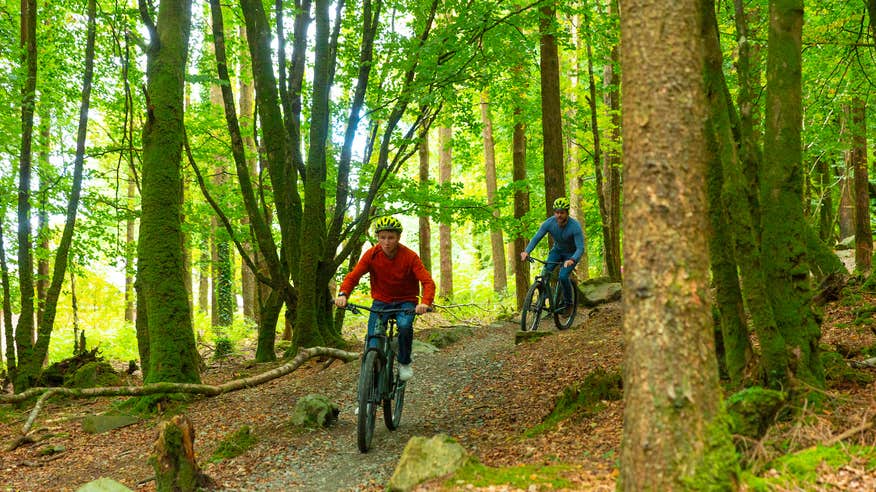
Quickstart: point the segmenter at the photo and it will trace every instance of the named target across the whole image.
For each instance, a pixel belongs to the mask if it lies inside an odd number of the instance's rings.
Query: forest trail
[[[387,431],[379,414],[372,449],[364,455],[357,450],[355,404],[358,361],[346,364],[336,361],[328,367],[314,360],[290,375],[250,389],[188,403],[183,411],[195,425],[195,451],[206,473],[216,481],[219,490],[293,490],[314,491],[383,490],[409,438],[443,433],[453,436],[484,464],[505,465],[558,459],[580,461],[582,454],[596,457],[573,480],[613,488],[612,468],[619,439],[620,402],[612,402],[597,420],[577,422],[533,439],[519,439],[522,431],[540,422],[551,410],[555,395],[596,367],[616,367],[620,359],[620,304],[616,303],[599,310],[580,310],[574,328],[534,342],[514,346],[516,323],[508,322],[478,327],[470,335],[434,353],[414,353],[414,379],[409,383],[401,426],[397,431]],[[81,417],[109,409],[109,400],[54,402],[44,409],[36,426],[52,437],[36,445],[24,446],[11,453],[0,453],[0,490],[72,490],[104,475],[137,490],[153,490],[152,471],[147,462],[160,418],[155,418],[103,434],[91,435],[81,431]],[[296,400],[312,392],[326,395],[341,407],[338,421],[326,429],[302,430],[293,428],[289,422]],[[221,440],[246,424],[259,441],[243,455],[215,463],[207,462]],[[213,365],[205,374],[205,382],[216,384],[269,369],[239,361]],[[0,424],[0,440],[7,442],[21,425],[21,420]],[[46,445],[63,446],[64,452],[41,458],[38,451]],[[429,324],[426,317],[416,326],[418,340],[424,337]]]

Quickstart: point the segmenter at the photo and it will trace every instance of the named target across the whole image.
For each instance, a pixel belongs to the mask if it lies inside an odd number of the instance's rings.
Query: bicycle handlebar
[[[546,265],[560,265],[564,263],[563,261],[555,262],[548,262],[532,256],[527,256],[527,261],[531,263],[533,262],[537,262]]]
[[[376,309],[348,302],[344,308],[358,315],[360,309],[379,314],[397,314],[401,313],[412,314],[416,314],[415,309],[411,308],[380,309]],[[434,309],[430,306],[427,312],[432,312]]]

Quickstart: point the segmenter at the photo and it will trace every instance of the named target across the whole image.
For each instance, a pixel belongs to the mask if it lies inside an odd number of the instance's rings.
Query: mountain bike
[[[384,422],[388,430],[395,430],[400,424],[404,400],[406,382],[399,379],[396,358],[398,351],[398,343],[396,325],[396,317],[400,312],[412,313],[414,309],[393,309],[379,310],[349,303],[344,308],[358,314],[360,309],[381,315],[379,324],[373,335],[366,337],[365,350],[361,365],[358,386],[357,444],[360,452],[365,453],[370,448],[375,426],[377,406],[382,406]],[[371,338],[379,340],[376,347],[369,347]]]
[[[558,275],[553,268],[547,278],[541,275],[536,276],[534,281],[527,291],[521,314],[521,330],[526,331],[534,331],[538,329],[540,322],[548,316],[553,315],[555,325],[558,330],[564,330],[570,327],[576,315],[578,290],[575,281],[570,279],[571,285],[571,305],[564,305],[562,290],[558,282]],[[547,266],[557,266],[563,262],[549,262],[529,256],[527,261],[540,263]]]

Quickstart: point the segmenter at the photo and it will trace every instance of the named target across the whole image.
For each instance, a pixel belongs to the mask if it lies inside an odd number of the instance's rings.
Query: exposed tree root
[[[78,398],[105,396],[140,396],[164,393],[175,393],[198,394],[211,397],[259,385],[293,372],[308,360],[314,357],[325,356],[339,359],[349,362],[359,357],[360,353],[325,347],[304,348],[288,363],[266,372],[251,377],[233,380],[219,385],[196,384],[163,382],[138,386],[88,388],[84,389],[53,387],[32,388],[19,394],[7,395],[0,395],[0,403],[19,403],[35,396],[40,395],[21,431],[21,435],[9,444],[6,451],[11,451],[28,441],[27,436],[36,420],[37,416],[48,399],[56,395],[62,395]]]

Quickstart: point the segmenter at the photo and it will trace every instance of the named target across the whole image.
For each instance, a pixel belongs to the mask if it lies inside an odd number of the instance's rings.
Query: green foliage
[[[214,463],[239,456],[243,454],[257,443],[258,439],[252,432],[250,426],[245,425],[224,438],[208,460],[209,462]]]
[[[592,416],[602,410],[603,406],[601,402],[608,400],[618,400],[622,398],[622,379],[620,374],[616,372],[610,373],[601,368],[599,368],[586,376],[583,381],[571,387],[567,387],[557,399],[551,413],[539,424],[526,431],[524,435],[530,438],[551,430],[559,423],[575,415],[585,418]]]
[[[836,352],[825,352],[819,353],[825,373],[825,379],[833,385],[845,383],[853,383],[859,385],[867,385],[873,381],[873,376],[867,372],[858,370],[851,367],[843,356]]]
[[[837,444],[829,447],[816,446],[776,459],[765,468],[770,471],[762,476],[757,476],[749,472],[743,472],[741,481],[752,490],[758,492],[766,492],[776,490],[813,490],[817,488],[819,474],[835,473],[840,467],[853,463],[869,471],[876,469],[876,450],[869,446]]]
[[[574,489],[574,484],[568,476],[578,472],[578,467],[571,465],[560,464],[542,465],[522,465],[506,467],[490,467],[471,459],[467,464],[444,482],[445,486],[452,489],[464,489],[469,484],[478,487],[487,487],[495,485],[505,485],[524,490],[532,490],[533,485],[538,490],[561,489]]]

